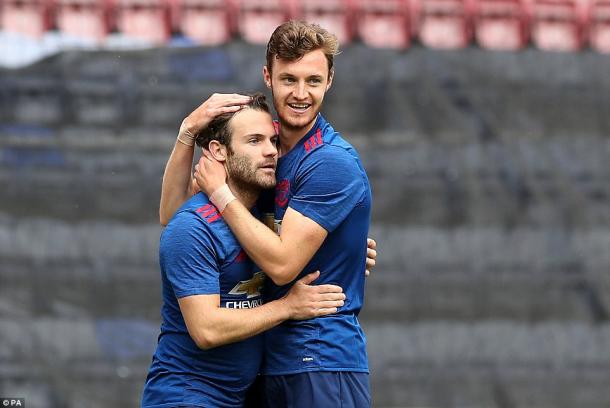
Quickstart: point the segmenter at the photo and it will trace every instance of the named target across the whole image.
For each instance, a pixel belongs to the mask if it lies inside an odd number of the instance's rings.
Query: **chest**
[[[279,160],[276,172],[277,183],[275,189],[274,212],[276,223],[282,220],[290,202],[294,194],[298,174],[298,164],[300,157],[286,157]]]
[[[261,304],[261,292],[264,285],[265,277],[262,271],[254,264],[243,250],[239,249],[222,263],[219,278],[222,307],[237,308],[255,307]]]

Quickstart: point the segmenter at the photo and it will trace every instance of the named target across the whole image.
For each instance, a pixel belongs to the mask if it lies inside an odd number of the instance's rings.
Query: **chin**
[[[264,177],[266,178],[260,178],[256,180],[256,185],[261,189],[270,189],[275,187],[276,183],[275,177],[269,178]]]
[[[315,120],[317,114],[312,114],[314,115],[302,116],[297,117],[286,115],[281,118],[283,123],[282,124],[286,125],[291,128],[301,128],[305,127]]]
[[[259,190],[269,190],[275,188],[275,183],[260,182],[256,184],[256,185]]]

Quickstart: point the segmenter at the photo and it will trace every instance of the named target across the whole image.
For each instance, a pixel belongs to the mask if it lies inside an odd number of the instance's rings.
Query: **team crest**
[[[288,193],[290,188],[290,184],[288,179],[284,179],[276,185],[275,192],[275,201],[276,205],[283,208],[287,205],[288,199]]]

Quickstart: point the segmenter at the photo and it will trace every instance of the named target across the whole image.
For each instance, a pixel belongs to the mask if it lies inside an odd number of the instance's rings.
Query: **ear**
[[[220,143],[216,140],[211,140],[208,146],[208,150],[214,158],[215,159],[220,162],[225,162],[227,157],[227,153],[226,146]]]
[[[334,68],[329,71],[329,73],[328,82],[326,86],[326,90],[327,92],[330,88],[331,87],[334,76]]]
[[[263,68],[263,78],[265,83],[268,88],[271,88],[271,74],[266,65]]]

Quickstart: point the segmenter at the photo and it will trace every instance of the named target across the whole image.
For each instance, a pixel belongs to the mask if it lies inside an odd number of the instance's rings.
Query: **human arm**
[[[278,235],[253,216],[238,200],[234,200],[225,209],[223,217],[240,242],[244,240],[242,245],[248,254],[266,273],[277,285],[284,285],[292,282],[308,263],[322,244],[328,234],[325,229],[309,218],[290,208],[287,209],[282,222],[281,233]]]
[[[214,117],[227,112],[234,112],[240,109],[242,105],[250,101],[250,97],[237,94],[213,94],[182,121],[179,136],[175,143],[174,147],[166,165],[163,177],[159,213],[159,220],[162,225],[166,225],[177,210],[193,193],[198,191],[194,188],[196,184],[192,182],[191,174],[194,151],[194,137],[206,127]]]
[[[270,231],[260,222],[237,200],[230,201],[222,210],[223,217],[246,251],[277,285],[284,285],[294,280],[311,259],[322,244],[327,235],[337,227],[362,197],[364,184],[361,178],[353,174],[354,158],[341,151],[327,149],[316,158],[302,163],[300,172],[292,187],[294,192],[283,217],[279,236]],[[205,152],[196,168],[195,177],[200,187],[207,195],[226,187],[224,167]]]
[[[193,146],[188,146],[178,141],[176,141],[165,168],[162,184],[160,205],[159,210],[159,220],[161,224],[165,226],[179,207],[188,199],[191,181],[190,173],[194,154],[194,150]]]
[[[319,275],[319,271],[307,275],[295,283],[287,295],[282,298],[251,309],[232,309],[220,307],[220,298],[219,294],[189,296],[178,299],[181,311],[191,337],[199,348],[208,349],[243,340],[267,330],[288,319],[303,320],[335,313],[338,307],[342,306],[345,296],[342,292],[341,287],[333,285],[310,285]]]

